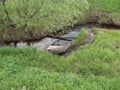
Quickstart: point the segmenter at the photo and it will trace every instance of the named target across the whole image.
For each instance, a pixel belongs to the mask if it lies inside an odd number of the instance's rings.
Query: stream
[[[86,28],[89,32],[93,27],[104,28],[102,29],[107,29],[111,30],[112,29],[116,30],[120,30],[120,26],[113,25],[103,24],[100,25],[93,23],[88,24],[90,23],[81,25],[77,24],[72,28],[71,27],[68,31],[67,29],[64,33],[59,33],[53,36],[51,35],[50,37],[50,35],[39,40],[30,40],[17,42],[13,42],[5,43],[4,45],[0,45],[1,47],[6,46],[19,48],[28,47],[36,47],[42,51],[45,51],[46,50],[56,54],[60,54],[66,52],[70,46],[73,40],[78,36],[80,31],[82,28]],[[92,36],[93,34],[91,33],[90,35]]]

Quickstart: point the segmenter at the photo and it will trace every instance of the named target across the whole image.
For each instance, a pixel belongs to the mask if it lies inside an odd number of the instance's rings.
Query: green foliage
[[[84,28],[82,28],[79,33],[78,37],[73,40],[71,45],[69,49],[70,49],[70,50],[75,48],[76,46],[76,48],[79,47],[79,46],[84,44],[87,43],[87,37],[89,36],[87,30]]]
[[[86,15],[85,15],[87,18],[85,21],[91,22],[89,21],[100,23],[98,24],[108,23],[106,24],[111,24],[120,25],[120,9],[119,11],[120,5],[120,0],[89,0],[87,1],[91,4],[90,5],[89,4],[90,8]]]
[[[35,27],[33,28],[38,27],[42,29],[42,28],[51,32],[55,30],[58,30],[64,28],[62,27],[70,26],[77,22],[77,20],[76,18],[89,8],[89,5],[87,1],[85,0],[75,0],[77,1],[71,0],[34,0],[36,1],[30,0],[7,0],[5,4],[6,5],[2,5],[2,3],[0,3],[0,12],[1,10],[0,17],[1,15],[0,20],[2,20],[5,24],[10,25],[15,25],[16,28],[19,28],[27,26],[28,28]]]
[[[92,29],[92,33],[96,35],[99,33],[99,28],[97,28],[93,27]]]
[[[4,47],[0,48],[0,90],[21,90],[26,88],[28,90],[119,90],[120,88],[120,32],[114,31],[99,32],[99,29],[93,27],[92,31],[95,35],[93,38],[93,44],[87,44],[78,48],[77,51],[72,52],[70,56],[57,56],[52,54],[48,52],[42,52],[35,48],[16,48]],[[10,27],[19,29],[24,30],[24,29],[28,30],[31,29],[35,30],[37,28],[42,31],[43,30],[47,30],[50,32],[56,32],[56,30],[62,29],[67,26],[71,26],[79,21],[86,19],[85,11],[87,10],[97,12],[97,13],[104,12],[111,14],[111,17],[116,19],[119,23],[120,12],[119,8],[120,8],[120,0],[88,0],[89,2],[88,4],[87,0],[28,0],[7,0],[4,6],[0,1],[0,37],[5,30],[2,26],[6,28]],[[73,43],[74,48],[77,45],[82,44],[86,39],[87,33],[83,28],[78,36]],[[98,22],[103,23],[107,21],[105,17]]]
[[[43,36],[43,34],[50,33],[50,32],[55,33],[59,30],[66,30],[64,29],[68,27],[66,26],[72,26],[76,23],[83,23],[81,24],[88,22],[98,22],[99,24],[106,23],[112,23],[116,25],[119,25],[120,23],[120,10],[119,12],[120,1],[118,0],[75,0],[77,1],[71,0],[34,0],[36,1],[30,0],[6,0],[6,2],[4,6],[0,1],[0,28],[2,23],[3,28],[4,26],[3,31],[0,37],[4,39],[2,40],[6,40],[6,39],[5,35],[9,37],[12,42],[13,40],[11,36],[9,36],[9,32],[12,32],[15,37],[15,39],[18,35],[16,34],[18,30],[24,33],[29,33],[29,31],[33,33],[40,33],[40,35],[35,35],[36,37],[34,38],[38,38],[38,36]],[[23,37],[22,39],[26,38],[21,35],[20,34],[18,39],[22,40],[21,39],[21,37]],[[28,37],[32,37],[28,34]],[[96,20],[97,18],[98,20],[98,21]],[[8,16],[7,14],[8,12]]]
[[[25,86],[27,90],[57,90],[55,89],[62,90],[80,90],[78,89],[85,90],[119,90],[120,86],[120,59],[119,61],[120,55],[120,49],[115,47],[120,45],[120,32],[114,31],[109,31],[97,33],[94,37],[94,42],[91,44],[86,44],[85,46],[81,46],[69,56],[66,57],[62,56],[57,56],[47,52],[41,52],[37,49],[33,48],[12,48],[6,47],[0,48],[0,89],[3,90],[8,90],[12,88],[16,90],[17,89],[21,89]]]
[[[98,12],[103,12],[114,13],[112,12],[120,13],[120,9],[119,11],[120,5],[120,1],[118,0],[88,0],[90,4],[91,3],[91,5],[90,5],[92,10],[94,10]]]
[[[119,90],[120,80],[120,78],[115,78],[109,79],[102,77],[98,77],[92,76],[80,78],[73,74],[67,73],[69,74],[60,74],[55,72],[51,72],[39,69],[40,68],[27,68],[23,69],[23,71],[20,71],[20,72],[16,74],[16,76],[14,75],[10,78],[6,78],[7,80],[8,81],[3,83],[3,80],[0,84],[1,88],[0,86],[0,89],[8,90],[11,89],[15,89],[22,90],[24,86],[27,90],[57,90],[55,89],[60,90],[102,90],[100,89],[107,90]],[[9,81],[9,86],[6,87],[6,86]]]
[[[74,40],[75,42],[84,43],[88,34],[87,30],[83,28],[83,30],[82,28],[77,38]]]

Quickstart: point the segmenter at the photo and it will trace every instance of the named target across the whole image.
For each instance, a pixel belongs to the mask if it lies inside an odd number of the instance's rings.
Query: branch
[[[7,12],[6,7],[5,3],[6,5],[6,0],[2,0],[2,4],[4,7],[4,11],[6,15],[9,22],[11,22],[11,19],[10,19],[8,11]]]
[[[38,12],[39,14],[39,10],[42,8],[38,8],[36,5],[35,9],[36,7],[36,11],[32,12],[34,13],[27,18],[33,18]],[[41,2],[41,5],[43,5],[45,1],[43,0],[43,2]]]

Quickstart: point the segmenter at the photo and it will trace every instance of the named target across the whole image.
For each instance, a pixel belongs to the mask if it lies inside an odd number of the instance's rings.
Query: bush
[[[89,5],[87,1],[85,0],[75,0],[77,1],[71,0],[34,0],[36,1],[30,0],[7,0],[3,5],[3,2],[0,3],[0,12],[1,10],[0,17],[0,22],[3,24],[17,28],[23,29],[28,28],[26,29],[33,27],[31,28],[39,27],[39,29],[43,29],[51,31],[56,30],[58,30],[66,26],[72,25],[73,24],[77,22],[77,20],[76,18],[83,12],[88,9]]]

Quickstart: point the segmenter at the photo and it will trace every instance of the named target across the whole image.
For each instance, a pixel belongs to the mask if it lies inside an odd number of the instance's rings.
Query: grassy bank
[[[62,56],[57,56],[47,52],[40,52],[39,50],[32,48],[26,48],[20,49],[4,47],[5,48],[0,48],[0,89],[3,90],[8,90],[11,88],[18,89],[27,88],[27,90],[34,90],[32,89],[39,90],[57,90],[55,89],[61,90],[65,89],[66,90],[80,90],[78,89],[85,90],[119,90],[120,86],[120,59],[119,61],[120,55],[120,51],[119,47],[120,43],[120,32],[118,31],[111,30],[111,31],[100,32],[94,36],[93,41],[95,41],[91,44],[88,44],[84,46],[80,46],[78,50],[73,52],[71,55],[66,57]]]
[[[120,1],[118,0],[87,0],[89,1],[91,5],[90,4],[91,9],[97,11],[97,12],[101,12],[114,13],[112,12],[120,13],[120,9],[119,11],[120,5]],[[95,7],[96,7],[96,8],[95,9]]]
[[[120,5],[120,1],[118,0],[88,0],[90,4],[90,7],[88,12],[87,15],[88,23],[89,21],[96,22],[97,22],[101,24],[102,23],[112,24],[120,26],[120,9],[119,11]]]

